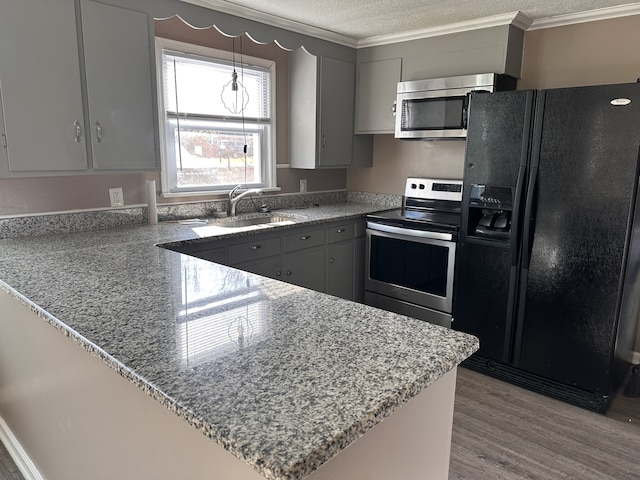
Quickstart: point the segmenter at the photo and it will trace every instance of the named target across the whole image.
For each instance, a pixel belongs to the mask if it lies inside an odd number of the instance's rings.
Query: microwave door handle
[[[469,110],[471,95],[472,92],[468,92],[465,96],[464,101],[463,99],[462,116],[462,128],[467,130],[468,126]]]

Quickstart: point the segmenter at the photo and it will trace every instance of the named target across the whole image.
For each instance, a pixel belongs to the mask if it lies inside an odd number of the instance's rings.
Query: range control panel
[[[405,189],[405,197],[436,200],[441,200],[462,201],[462,180],[432,179],[411,177],[407,179]]]

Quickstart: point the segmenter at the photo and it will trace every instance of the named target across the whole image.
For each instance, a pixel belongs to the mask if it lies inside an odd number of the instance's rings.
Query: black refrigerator
[[[603,412],[630,367],[640,298],[640,209],[637,205],[638,167],[640,148],[640,83],[532,91],[471,94],[464,171],[462,224],[457,248],[453,306],[453,328],[479,336],[481,349],[463,364],[468,367],[594,411]]]

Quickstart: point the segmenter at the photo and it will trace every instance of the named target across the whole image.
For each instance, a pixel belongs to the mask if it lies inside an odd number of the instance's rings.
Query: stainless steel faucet
[[[238,185],[232,189],[229,193],[229,205],[228,216],[236,216],[236,207],[238,202],[243,198],[248,195],[253,194],[261,194],[264,192],[259,188],[249,189],[244,192],[239,194],[240,195],[234,196],[237,190],[243,186]]]

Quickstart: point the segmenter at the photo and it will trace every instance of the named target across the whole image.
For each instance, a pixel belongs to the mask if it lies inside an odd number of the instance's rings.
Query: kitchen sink
[[[215,226],[226,228],[238,228],[256,225],[264,224],[268,224],[288,222],[292,222],[292,218],[287,216],[277,215],[271,215],[269,216],[263,216],[251,218],[245,218],[236,220],[215,222]]]

